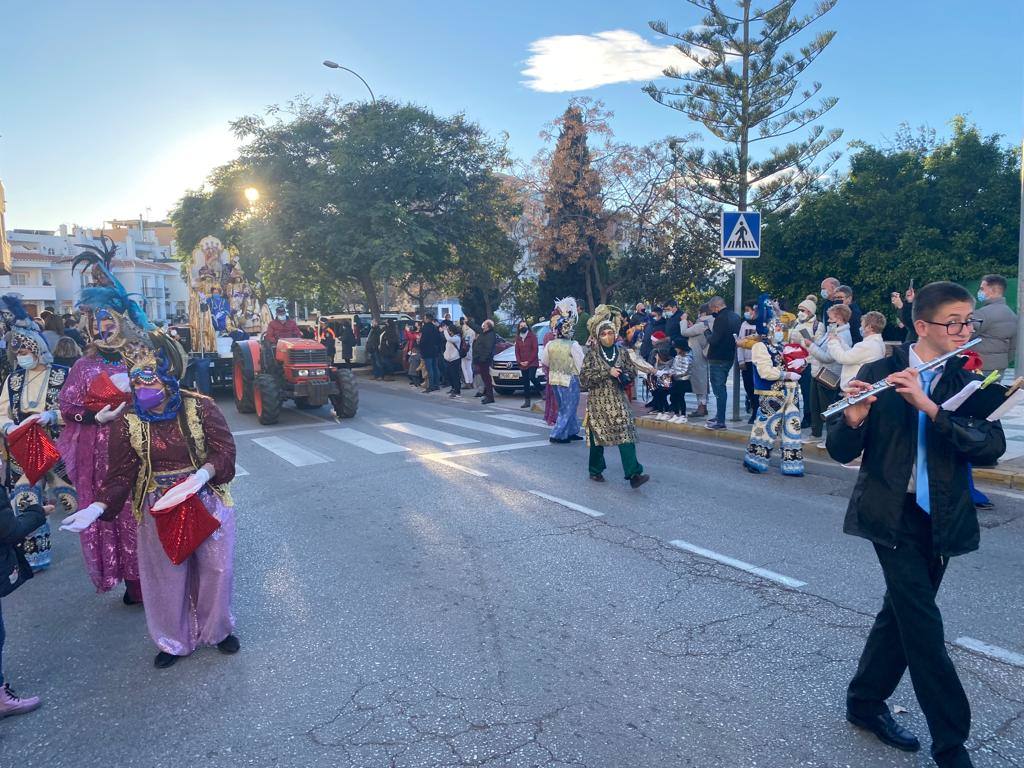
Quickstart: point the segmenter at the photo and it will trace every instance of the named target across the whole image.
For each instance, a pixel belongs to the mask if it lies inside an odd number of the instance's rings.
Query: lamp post
[[[351,73],[359,79],[367,89],[375,109],[379,107],[374,94],[371,88],[365,79],[355,71],[347,67],[341,65],[331,60],[323,60],[323,65],[328,68],[338,70],[342,70]],[[385,277],[383,289],[383,298],[384,310],[386,311],[389,303],[388,288],[388,279]]]
[[[333,69],[346,71],[354,75],[362,82],[369,92],[371,99],[375,107],[377,107],[377,101],[372,90],[369,85],[363,77],[353,70],[330,60],[325,60],[321,63],[326,67]]]

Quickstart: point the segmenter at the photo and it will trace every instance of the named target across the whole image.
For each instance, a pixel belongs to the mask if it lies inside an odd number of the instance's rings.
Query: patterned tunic
[[[611,376],[610,370],[613,366],[604,359],[602,351],[595,345],[587,349],[580,377],[581,386],[589,391],[584,427],[592,445],[613,446],[636,442],[637,436],[633,414],[623,389],[617,380]],[[637,371],[623,347],[616,346],[616,355],[614,365],[627,373],[635,379]]]

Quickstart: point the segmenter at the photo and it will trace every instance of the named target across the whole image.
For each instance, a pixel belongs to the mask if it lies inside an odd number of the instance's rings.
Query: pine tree
[[[651,29],[676,41],[675,46],[697,66],[695,70],[666,69],[665,76],[683,82],[679,87],[661,88],[650,82],[644,90],[659,103],[680,111],[726,145],[723,150],[707,152],[701,147],[686,147],[677,151],[677,163],[697,192],[710,203],[705,211],[709,226],[718,228],[718,210],[724,205],[746,210],[749,205],[766,215],[792,207],[803,193],[839,159],[839,152],[829,152],[817,167],[815,161],[842,136],[841,129],[827,131],[820,125],[810,126],[804,138],[791,142],[784,139],[806,127],[833,108],[838,100],[831,96],[816,101],[822,84],[815,82],[800,91],[799,77],[834,39],[835,31],[823,31],[797,53],[781,51],[785,44],[836,6],[837,0],[821,0],[808,16],[793,16],[796,0],[782,0],[767,10],[753,9],[753,0],[736,0],[737,16],[727,14],[718,0],[687,0],[706,13],[700,25],[681,33],[670,33],[663,21],[650,22]],[[769,148],[763,159],[752,159],[751,147],[758,142]]]
[[[595,304],[594,275],[602,266],[606,223],[601,195],[600,177],[592,168],[586,128],[581,110],[575,104],[567,109],[561,121],[561,130],[550,164],[544,198],[544,223],[537,246],[537,263],[541,271],[538,289],[538,299],[542,311],[549,310],[555,300],[570,295],[584,300],[591,312]]]

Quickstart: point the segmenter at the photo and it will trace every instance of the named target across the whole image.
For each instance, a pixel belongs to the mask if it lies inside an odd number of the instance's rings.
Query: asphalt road
[[[653,481],[635,492],[620,478],[617,452],[609,451],[608,484],[587,481],[584,445],[550,445],[544,424],[509,401],[485,408],[471,398],[456,403],[400,385],[363,383],[358,417],[338,425],[323,412],[287,411],[278,427],[266,428],[221,402],[236,435],[241,474],[233,488],[239,519],[235,610],[243,651],[231,658],[206,648],[168,670],[155,670],[141,609],[123,607],[119,592],[95,596],[84,572],[76,536],[58,534],[53,567],[2,603],[8,632],[4,672],[17,689],[46,698],[38,713],[0,721],[0,766],[363,766],[679,766],[875,768],[931,765],[926,749],[914,756],[894,751],[844,723],[844,691],[884,588],[870,544],[840,534],[852,471],[815,462],[804,479],[748,475],[734,446],[644,432],[638,453]],[[985,514],[982,551],[953,561],[940,594],[950,648],[971,700],[975,718],[970,745],[977,767],[1024,767],[1024,495],[998,494],[996,511]],[[928,742],[924,721],[906,680],[891,701],[909,710],[899,718]],[[964,649],[965,637],[992,647],[984,653]]]

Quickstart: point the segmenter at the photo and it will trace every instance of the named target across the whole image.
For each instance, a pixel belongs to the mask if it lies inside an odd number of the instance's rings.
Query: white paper
[[[1007,398],[1003,404],[987,417],[987,421],[995,421],[999,419],[1014,407],[1024,401],[1024,390],[1019,389]]]
[[[976,391],[981,387],[983,381],[979,379],[971,381],[959,392],[942,403],[941,408],[944,410],[955,411]]]

